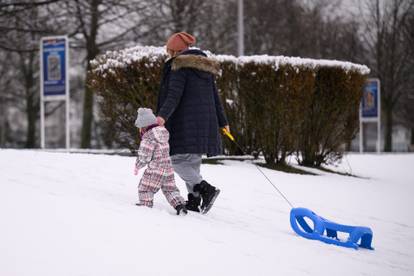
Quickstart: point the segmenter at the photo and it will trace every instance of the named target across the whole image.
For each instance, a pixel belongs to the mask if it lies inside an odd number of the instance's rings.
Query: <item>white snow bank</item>
[[[134,158],[130,157],[17,150],[0,150],[0,275],[14,276],[21,275],[43,276],[88,275],[195,275],[199,276],[226,275],[414,275],[414,221],[412,196],[414,192],[414,155],[352,155],[348,157],[353,173],[367,178],[349,177],[317,171],[319,176],[297,175],[261,169],[285,194],[294,205],[310,208],[318,214],[340,223],[368,226],[373,230],[375,251],[348,249],[298,237],[290,228],[289,219],[290,208],[249,161],[224,161],[224,165],[203,165],[201,171],[205,179],[221,188],[222,192],[212,210],[206,215],[192,213],[185,217],[177,217],[160,192],[156,196],[154,209],[136,207],[138,177],[132,176]],[[185,195],[185,184],[177,177],[177,182],[181,192]],[[350,172],[346,162],[337,169]]]
[[[209,52],[205,52],[211,57],[221,62],[231,62],[236,64],[236,66],[242,66],[247,63],[270,64],[276,70],[283,65],[290,65],[296,68],[305,68],[314,69],[320,67],[330,67],[341,68],[347,72],[351,71],[355,71],[365,75],[369,74],[370,70],[367,66],[348,62],[333,60],[314,59],[294,57],[276,56],[261,55],[237,57],[230,55],[215,55]],[[147,58],[155,62],[157,60],[167,58],[165,47],[143,46],[138,46],[134,47],[116,51],[110,51],[90,62],[95,71],[102,72],[116,68],[123,68],[132,63],[140,60],[144,58]]]

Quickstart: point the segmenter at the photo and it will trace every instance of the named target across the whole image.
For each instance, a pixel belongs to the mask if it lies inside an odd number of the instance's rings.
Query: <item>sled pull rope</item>
[[[290,201],[287,198],[277,187],[264,173],[259,167],[258,165],[253,162],[253,163],[255,166],[259,171],[267,180],[282,197],[290,206],[293,210],[294,207]],[[239,149],[245,156],[246,154],[239,144],[237,143],[235,139],[232,135],[226,128],[222,128],[222,130],[223,134],[229,138]]]

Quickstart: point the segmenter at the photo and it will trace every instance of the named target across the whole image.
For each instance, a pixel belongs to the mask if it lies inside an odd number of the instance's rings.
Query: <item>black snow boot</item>
[[[199,184],[195,185],[193,189],[195,192],[199,192],[203,201],[202,202],[201,208],[201,212],[205,214],[206,213],[210,210],[220,192],[220,190],[211,185],[205,181],[204,180]]]
[[[184,204],[179,204],[181,205],[177,205],[175,209],[176,209],[177,213],[177,215],[181,215],[183,216],[187,215],[188,212]]]
[[[201,201],[201,197],[197,197],[195,196],[191,193],[189,193],[188,196],[188,201],[186,203],[186,209],[192,211],[196,212],[200,212],[199,205],[200,207]]]

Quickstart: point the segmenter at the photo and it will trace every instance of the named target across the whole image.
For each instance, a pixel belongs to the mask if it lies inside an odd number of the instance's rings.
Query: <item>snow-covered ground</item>
[[[289,174],[263,169],[266,174],[286,195],[295,206],[306,207],[327,218],[341,223],[371,227],[374,234],[373,245],[376,251],[348,249],[301,238],[292,231],[289,222],[289,205],[282,199],[249,161],[225,161],[223,165],[202,165],[202,173],[206,180],[221,188],[222,192],[212,210],[206,215],[192,213],[185,217],[177,217],[161,193],[157,194],[154,209],[136,207],[138,177],[133,176],[134,158],[117,156],[57,153],[19,150],[0,150],[0,275],[60,275],[198,275],[414,275],[414,154],[349,155],[348,159],[353,173],[365,178],[357,178],[318,171],[318,176]],[[345,161],[337,170],[350,171],[349,165]],[[184,195],[185,189],[183,182],[177,177],[178,186]]]

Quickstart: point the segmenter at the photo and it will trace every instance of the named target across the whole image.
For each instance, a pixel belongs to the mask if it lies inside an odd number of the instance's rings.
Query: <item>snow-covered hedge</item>
[[[251,56],[237,57],[225,55],[207,54],[221,63],[221,74],[216,80],[231,126],[232,131],[248,153],[262,152],[269,164],[284,162],[288,155],[298,153],[301,162],[306,165],[318,166],[323,163],[341,157],[342,145],[350,141],[358,129],[358,106],[366,76],[370,72],[366,66],[347,62],[328,60],[318,60],[279,56]],[[89,77],[89,84],[100,96],[101,110],[106,122],[107,132],[122,146],[126,146],[132,149],[136,147],[137,132],[133,124],[137,107],[146,106],[155,109],[160,80],[162,65],[166,58],[165,49],[161,47],[144,47],[138,46],[118,51],[107,52],[91,62],[92,67]],[[237,154],[237,148],[226,142],[226,151],[230,154]]]

